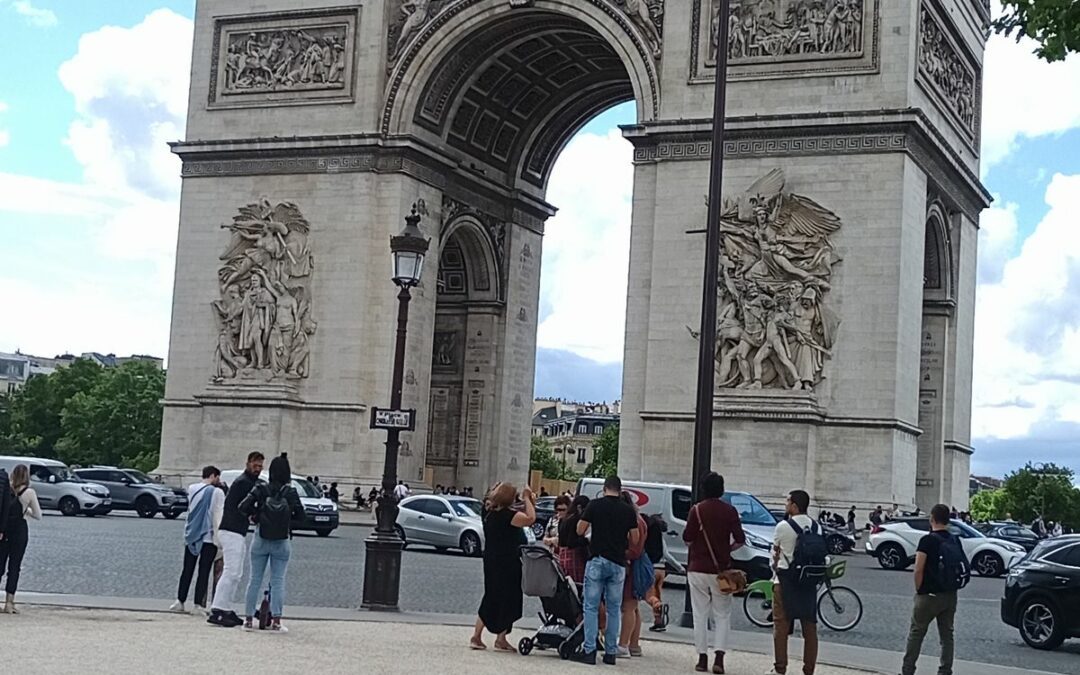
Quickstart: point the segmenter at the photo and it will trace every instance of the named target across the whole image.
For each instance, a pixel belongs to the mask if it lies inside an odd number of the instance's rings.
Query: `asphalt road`
[[[24,591],[169,599],[174,597],[182,558],[182,534],[184,521],[146,520],[120,515],[90,519],[48,515],[39,523],[34,523],[20,586]],[[1054,653],[1041,652],[1025,647],[1015,630],[1000,622],[998,604],[1004,580],[975,578],[962,593],[957,622],[957,659],[1061,673],[1080,673],[1080,640],[1071,641]],[[327,539],[297,533],[289,566],[287,603],[317,607],[357,607],[361,596],[364,554],[363,540],[371,530],[364,527],[342,527]],[[912,573],[883,571],[869,555],[849,553],[848,573],[840,583],[856,589],[865,605],[862,623],[847,634],[821,629],[822,640],[895,651],[904,650],[912,602]],[[479,604],[483,587],[481,560],[412,547],[403,554],[401,605],[406,610],[448,613],[473,614]],[[682,589],[669,587],[666,599],[671,605],[674,621],[682,607]],[[737,630],[759,631],[744,618],[738,599],[733,624]],[[936,635],[932,630],[923,651],[937,654]],[[526,597],[525,615],[536,613],[540,603]]]

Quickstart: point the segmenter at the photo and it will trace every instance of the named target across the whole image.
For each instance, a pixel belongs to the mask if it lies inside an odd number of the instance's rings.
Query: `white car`
[[[482,555],[485,543],[482,515],[482,502],[474,498],[448,495],[431,495],[425,494],[407,497],[400,502],[395,529],[405,545],[421,544],[433,546],[440,551],[453,548],[459,549],[470,557]],[[537,542],[533,529],[527,526],[524,530],[526,542],[530,544]]]
[[[293,520],[291,527],[292,531],[314,531],[320,537],[327,537],[340,525],[340,516],[337,504],[323,495],[312,483],[294,473],[292,480],[292,486],[297,492],[305,512],[303,518]],[[221,482],[227,487],[243,472],[239,470],[226,470],[221,472]],[[260,475],[260,480],[269,481],[268,471],[264,470]]]
[[[893,570],[903,570],[913,564],[920,539],[931,531],[929,517],[915,517],[889,521],[872,529],[865,547],[867,553],[876,557],[882,568]],[[1009,569],[1027,554],[1022,546],[1000,539],[990,538],[958,520],[952,520],[948,529],[958,537],[975,573],[987,577],[1003,577]]]

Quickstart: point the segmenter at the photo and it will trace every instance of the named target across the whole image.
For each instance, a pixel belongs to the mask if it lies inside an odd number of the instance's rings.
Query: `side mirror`
[[[454,516],[449,513],[445,512],[441,514],[442,517],[447,519],[448,520],[453,520]]]
[[[57,480],[55,475],[49,475],[47,482],[51,484],[56,484]]]

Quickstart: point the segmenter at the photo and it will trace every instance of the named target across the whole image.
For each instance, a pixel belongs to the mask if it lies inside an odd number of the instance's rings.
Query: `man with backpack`
[[[244,621],[230,608],[242,580],[245,560],[248,554],[247,536],[251,518],[240,511],[239,505],[259,482],[265,459],[261,452],[253,451],[248,456],[244,472],[231,482],[226,496],[219,528],[219,540],[223,553],[224,567],[221,579],[214,595],[208,623],[223,627],[237,627]]]
[[[936,620],[941,644],[939,675],[950,675],[952,671],[954,648],[954,620],[957,607],[957,592],[970,581],[970,566],[959,540],[949,530],[950,508],[943,504],[937,504],[932,508],[930,520],[931,532],[922,537],[917,548],[914,576],[916,591],[912,620],[901,675],[914,675],[924,638],[931,622]]]
[[[814,675],[818,653],[817,617],[816,604],[818,587],[824,580],[826,569],[827,547],[820,525],[807,515],[810,502],[810,495],[801,489],[789,493],[785,509],[787,518],[778,524],[775,531],[773,548],[774,588],[773,607],[774,629],[774,667],[768,675],[786,675],[788,663],[788,640],[794,629],[794,621],[799,620],[804,642],[803,675]]]

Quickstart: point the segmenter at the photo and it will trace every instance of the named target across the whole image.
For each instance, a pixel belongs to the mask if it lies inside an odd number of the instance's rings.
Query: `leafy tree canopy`
[[[585,476],[604,478],[618,473],[619,429],[618,425],[607,426],[598,440],[593,444],[594,456],[593,461],[585,468]]]
[[[1022,468],[1009,474],[1000,489],[980,492],[973,497],[971,503],[971,514],[977,520],[992,520],[1010,517],[1021,522],[1030,523],[1040,514],[1047,520],[1058,522],[1074,528],[1080,527],[1080,490],[1073,485],[1074,474],[1070,469],[1052,464],[1038,464],[1028,463]]]
[[[544,479],[570,481],[577,480],[579,477],[565,461],[556,458],[547,439],[542,436],[532,436],[530,450],[530,471],[541,471]]]
[[[1049,62],[1059,61],[1065,58],[1068,53],[1080,52],[1080,3],[1075,0],[1001,0],[1004,13],[993,21],[993,27],[996,32],[1009,36],[1015,34],[1018,41],[1024,36],[1034,39],[1038,45],[1035,52],[1039,57]]]

